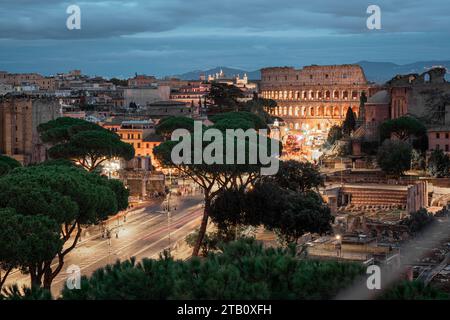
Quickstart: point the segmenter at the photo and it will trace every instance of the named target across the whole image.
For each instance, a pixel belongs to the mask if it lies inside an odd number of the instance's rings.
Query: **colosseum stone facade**
[[[368,97],[370,85],[367,80],[362,69],[359,65],[346,65],[318,66],[314,65],[298,69],[290,67],[277,67],[265,68],[261,70],[261,83],[260,88],[262,97],[277,101],[278,107],[270,112],[284,120],[291,130],[312,129],[327,131],[332,125],[341,123],[345,118],[348,107],[352,108],[358,117],[360,98],[363,91]]]

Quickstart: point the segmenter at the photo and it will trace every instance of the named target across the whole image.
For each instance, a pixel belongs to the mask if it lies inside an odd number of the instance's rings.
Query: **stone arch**
[[[318,106],[317,109],[317,116],[322,117],[324,116],[324,109],[323,111],[324,107],[322,106]]]
[[[340,116],[340,108],[338,106],[334,106],[336,107],[333,107],[333,116]]]
[[[293,107],[291,106],[289,107],[288,108],[289,116],[292,116],[293,114]]]
[[[339,91],[335,90],[333,92],[333,99],[339,99]]]
[[[358,98],[358,92],[354,90],[352,92],[352,98],[353,100],[357,100]]]
[[[299,115],[299,108],[297,105],[295,108],[295,116],[298,117]]]
[[[309,107],[309,116],[313,117],[314,115],[315,117],[315,112],[314,107],[310,106],[312,107]]]
[[[346,89],[344,92],[343,90],[342,97],[343,99],[348,100],[349,96],[349,93]]]
[[[328,89],[325,93],[325,98],[327,99],[331,99],[331,93]]]
[[[302,91],[302,99],[305,100],[307,99],[307,91]]]
[[[302,106],[304,107],[301,107],[301,116],[304,117],[306,116],[306,107]]]
[[[316,94],[317,99],[321,99],[319,100],[323,99],[323,92],[321,91],[317,91]]]
[[[287,115],[287,111],[288,113],[287,108],[286,106],[282,109],[285,109],[283,111],[283,115]]]

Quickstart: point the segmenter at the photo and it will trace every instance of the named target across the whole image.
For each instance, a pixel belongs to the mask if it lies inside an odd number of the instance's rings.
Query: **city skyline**
[[[313,64],[332,64],[355,63],[362,60],[403,64],[424,60],[448,60],[450,22],[444,17],[449,4],[442,0],[434,0],[426,4],[419,1],[376,1],[381,10],[381,30],[369,30],[366,26],[368,2],[356,0],[339,3],[323,0],[312,3],[285,1],[274,3],[263,3],[254,0],[245,6],[239,6],[239,2],[231,1],[210,3],[202,0],[191,1],[188,5],[177,0],[165,1],[94,1],[75,3],[57,0],[38,5],[30,1],[25,0],[12,3],[2,3],[3,10],[0,14],[0,42],[2,46],[0,69],[12,72],[36,72],[48,75],[71,69],[80,69],[87,74],[127,78],[136,72],[155,75],[160,77],[223,66],[252,71],[268,66],[281,66],[286,65],[298,67]],[[67,7],[72,4],[79,5],[81,12],[81,30],[70,30],[66,29]]]

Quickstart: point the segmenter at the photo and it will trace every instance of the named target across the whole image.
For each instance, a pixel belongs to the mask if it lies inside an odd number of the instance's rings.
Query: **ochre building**
[[[277,102],[278,107],[270,112],[284,120],[290,130],[298,130],[313,129],[327,131],[333,124],[341,124],[349,107],[359,116],[360,97],[363,91],[369,98],[371,85],[367,81],[363,69],[358,65],[343,65],[321,66],[312,65],[299,70],[291,67],[277,67],[265,68],[261,70],[261,82],[260,91],[263,98],[272,99]]]

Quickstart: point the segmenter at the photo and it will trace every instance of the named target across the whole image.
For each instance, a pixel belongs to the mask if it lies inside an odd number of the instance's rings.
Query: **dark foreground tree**
[[[20,162],[19,162],[16,160],[7,156],[1,155],[0,156],[0,176],[4,175],[8,173],[13,170],[13,169],[21,166]]]
[[[356,126],[356,121],[355,114],[351,108],[350,106],[347,110],[346,115],[346,117],[342,125],[342,133],[348,136],[355,130]]]
[[[380,300],[449,300],[450,298],[449,294],[442,291],[430,285],[426,286],[423,282],[419,281],[403,281],[398,283],[393,286],[379,297]]]
[[[58,243],[39,242],[35,245],[47,244],[48,255],[42,254],[36,257],[41,259],[32,266],[28,266],[25,271],[31,275],[32,287],[43,287],[49,289],[53,280],[63,267],[66,255],[74,249],[80,237],[82,228],[89,225],[96,224],[119,211],[127,208],[128,202],[128,192],[119,181],[110,180],[75,167],[63,166],[33,166],[14,170],[9,174],[0,178],[0,208],[9,208],[14,209],[16,214],[25,216],[24,220],[30,223],[28,218],[36,218],[42,216],[52,220],[58,227],[58,235],[62,245],[56,252],[52,251]],[[24,247],[24,252],[30,252],[30,248]]]
[[[319,187],[324,186],[324,179],[319,171],[319,167],[309,162],[301,162],[293,160],[286,161],[280,161],[279,171],[276,175],[267,178],[272,181],[277,185],[282,188],[301,193],[312,190],[317,191]]]
[[[337,125],[333,125],[330,129],[327,138],[327,142],[330,146],[334,144],[336,141],[342,139],[343,135],[342,131],[342,127],[341,127]]]
[[[347,286],[358,276],[364,273],[364,268],[361,264],[326,261],[298,260],[294,251],[270,248],[265,249],[253,240],[246,239],[224,245],[219,253],[210,255],[202,259],[195,258],[185,261],[175,261],[165,255],[158,260],[144,259],[140,264],[132,260],[112,265],[98,270],[89,278],[83,277],[81,283],[81,290],[63,290],[63,299],[100,300],[110,299],[114,300],[133,299],[148,300],[183,299],[195,300],[200,299],[286,299],[332,299],[340,289]]]
[[[134,156],[134,150],[133,146],[122,141],[118,135],[95,124],[80,119],[64,118],[58,118],[47,123],[41,124],[38,128],[39,133],[42,140],[53,145],[48,151],[49,156],[54,159],[69,159],[82,166],[89,171],[94,171],[105,161],[115,157],[123,158],[130,161]]]
[[[427,170],[430,175],[437,178],[450,177],[450,156],[446,154],[440,149],[441,150],[435,150],[432,152],[428,162]]]
[[[28,216],[16,213],[14,209],[0,209],[0,292],[8,276],[14,268],[18,268],[33,275],[40,266],[42,261],[52,259],[61,251],[63,243],[59,233],[60,227],[54,220],[47,216],[42,215]]]
[[[380,133],[382,140],[389,139],[393,136],[403,141],[407,141],[411,138],[414,137],[418,138],[426,135],[426,129],[422,122],[415,118],[410,116],[404,116],[399,118],[387,120],[380,125]]]
[[[205,201],[204,213],[199,232],[197,244],[194,248],[193,255],[198,255],[206,230],[210,212],[212,199],[224,189],[247,189],[259,176],[262,165],[258,156],[254,164],[249,158],[264,152],[267,156],[271,156],[275,150],[271,151],[271,140],[267,141],[268,145],[259,144],[258,141],[251,141],[243,137],[234,136],[228,139],[224,133],[229,124],[235,129],[235,123],[226,122],[229,116],[220,115],[221,119],[216,119],[217,124],[222,124],[218,127],[214,126],[208,129],[215,129],[215,131],[209,131],[218,133],[219,137],[213,139],[217,144],[204,141],[194,142],[196,134],[190,134],[180,137],[180,141],[167,141],[155,148],[155,155],[159,162],[165,166],[174,168],[184,175],[189,177],[203,189]],[[258,129],[261,119],[252,114],[239,112],[231,114],[231,118],[235,119],[238,123],[244,123]],[[211,162],[207,162],[202,158],[200,162],[194,160],[195,154],[203,155],[206,153],[212,157]],[[180,163],[173,160],[172,153],[173,151],[185,159]],[[188,151],[175,149],[186,140]],[[231,161],[227,161],[228,149],[234,150]],[[216,161],[212,158],[220,155],[223,162]],[[238,157],[243,160],[238,164]]]
[[[177,129],[185,129],[189,131],[189,132],[193,132],[194,128],[194,119],[180,116],[171,116],[162,119],[156,127],[156,133],[163,136],[167,139],[171,136],[172,132]]]
[[[402,175],[405,171],[409,170],[411,166],[412,154],[412,150],[411,146],[407,143],[402,141],[394,140],[385,140],[381,146],[378,150],[377,157],[377,162],[383,171],[389,174],[398,176]]]
[[[243,97],[243,93],[237,86],[220,83],[213,83],[210,90],[208,94],[208,99],[213,102],[214,106],[219,108],[220,111],[238,111],[239,105],[238,99]]]
[[[410,233],[412,234],[416,234],[421,232],[427,227],[431,225],[435,220],[434,216],[427,211],[427,210],[423,208],[419,210],[419,211],[411,213],[410,216],[403,221],[401,222],[404,224],[408,227]]]

